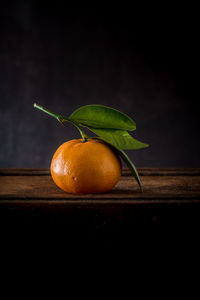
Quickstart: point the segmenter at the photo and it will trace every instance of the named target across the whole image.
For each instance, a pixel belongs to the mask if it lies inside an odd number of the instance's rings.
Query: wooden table
[[[199,234],[200,224],[200,169],[177,169],[142,168],[138,169],[144,189],[143,194],[139,189],[134,179],[128,170],[124,168],[120,181],[113,190],[106,194],[86,195],[74,195],[65,193],[55,186],[52,180],[48,169],[0,169],[0,220],[1,230],[5,231],[9,229],[9,232],[30,231],[36,230],[41,233],[46,234],[50,232],[56,234],[80,237],[93,241],[104,240],[111,244],[121,241],[124,243],[131,240],[136,240],[141,235],[147,239],[165,235],[165,240],[168,235],[172,235],[175,242],[177,238],[182,237],[182,241],[185,239],[191,242],[194,237]]]

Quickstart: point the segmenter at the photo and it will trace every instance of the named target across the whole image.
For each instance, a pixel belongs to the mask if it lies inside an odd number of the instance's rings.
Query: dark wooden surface
[[[55,186],[47,169],[0,169],[0,217],[1,233],[9,229],[10,233],[17,233],[26,231],[42,233],[46,236],[51,232],[54,236],[65,235],[95,242],[100,240],[108,243],[125,243],[136,240],[142,236],[149,241],[158,236],[173,237],[175,242],[182,237],[182,241],[191,242],[195,240],[194,236],[198,234],[200,227],[200,169],[160,169],[143,168],[138,169],[144,189],[143,193],[141,193],[134,179],[128,170],[124,169],[120,181],[113,190],[106,194],[86,195],[74,195],[65,193]]]
[[[0,169],[0,204],[2,205],[7,203],[7,205],[16,203],[28,203],[34,206],[37,203],[46,203],[47,206],[49,202],[54,200],[54,204],[60,205],[61,203],[74,203],[75,205],[78,203],[101,203],[104,205],[111,202],[130,203],[155,202],[163,203],[167,201],[181,203],[189,201],[189,203],[200,200],[200,169],[157,169],[141,168],[139,172],[143,186],[143,192],[140,192],[138,186],[128,170],[124,169],[120,180],[116,186],[109,193],[90,195],[74,195],[64,192],[55,186],[52,180],[48,169]]]

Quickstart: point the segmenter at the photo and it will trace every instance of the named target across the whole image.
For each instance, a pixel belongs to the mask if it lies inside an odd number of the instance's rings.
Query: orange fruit
[[[53,180],[58,187],[67,192],[75,194],[85,194],[102,193],[107,192],[113,188],[120,178],[121,172],[121,161],[111,148],[104,143],[98,140],[90,139],[83,141],[83,139],[75,139],[64,143],[57,150],[53,156],[50,169]]]

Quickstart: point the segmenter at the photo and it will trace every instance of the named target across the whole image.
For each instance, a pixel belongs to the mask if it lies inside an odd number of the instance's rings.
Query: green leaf
[[[115,109],[106,106],[100,105],[85,105],[87,106],[83,106],[76,110],[70,115],[69,119],[78,123],[82,125],[88,126],[96,128],[106,128],[115,129],[128,130],[132,131],[136,129],[136,125],[134,121],[129,117],[125,114]]]
[[[141,190],[142,192],[143,190],[142,186],[139,175],[136,168],[131,160],[128,156],[124,151],[120,149],[116,149],[121,158],[122,158],[129,168],[131,170],[132,174],[136,180]]]
[[[111,144],[116,147],[121,148],[119,149],[129,150],[133,149],[134,150],[148,147],[148,144],[143,143],[133,138],[128,132],[124,130],[104,129],[94,128],[87,126],[89,130],[96,134],[103,140]]]
[[[142,192],[143,190],[142,186],[139,175],[135,166],[131,160],[126,153],[122,150],[112,145],[108,142],[106,142],[102,139],[100,138],[96,138],[100,140],[101,140],[107,144],[116,151],[117,154],[122,158],[128,167],[131,171],[132,174],[136,180],[141,190]]]

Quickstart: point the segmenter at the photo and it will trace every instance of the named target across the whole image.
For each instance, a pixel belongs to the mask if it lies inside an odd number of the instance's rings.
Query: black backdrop
[[[175,11],[174,7],[158,7],[152,8],[120,7],[97,9],[82,9],[77,5],[76,9],[68,8],[61,1],[49,2],[28,0],[26,1],[1,1],[0,10],[0,167],[48,167],[53,154],[60,144],[71,138],[79,138],[79,133],[70,125],[65,129],[54,119],[33,108],[33,103],[36,102],[58,113],[69,115],[74,109],[87,104],[102,104],[116,108],[130,115],[136,122],[137,130],[132,134],[140,140],[150,144],[149,148],[136,151],[128,151],[136,166],[175,167],[199,167],[199,138],[198,129],[199,123],[197,83],[196,74],[197,52],[196,48],[198,39],[195,9],[180,7]]]

